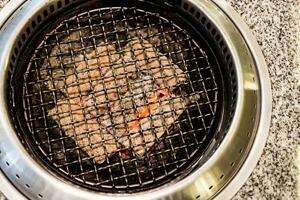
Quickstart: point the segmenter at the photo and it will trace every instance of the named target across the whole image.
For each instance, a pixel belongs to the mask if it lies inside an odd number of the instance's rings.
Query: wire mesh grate
[[[119,189],[135,188],[140,189],[170,180],[182,173],[184,167],[200,150],[209,133],[215,117],[218,101],[218,88],[214,72],[209,63],[206,55],[186,31],[159,15],[134,8],[101,8],[82,13],[64,21],[52,31],[47,33],[35,52],[24,75],[23,100],[26,122],[36,146],[45,159],[72,180],[94,188]]]

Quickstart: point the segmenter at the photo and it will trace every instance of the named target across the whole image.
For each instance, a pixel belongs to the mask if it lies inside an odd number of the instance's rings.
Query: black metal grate
[[[134,8],[103,8],[82,13],[64,21],[52,31],[47,33],[32,57],[24,77],[23,96],[23,105],[27,125],[40,155],[69,179],[85,186],[95,189],[142,189],[148,187],[153,187],[175,178],[184,172],[191,161],[202,156],[204,145],[215,118],[218,101],[218,86],[213,69],[210,65],[206,55],[186,31],[155,13],[150,13]]]

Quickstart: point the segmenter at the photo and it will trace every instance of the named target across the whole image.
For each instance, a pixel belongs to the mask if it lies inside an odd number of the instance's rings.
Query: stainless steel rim
[[[267,64],[266,63],[262,52],[255,38],[248,27],[241,18],[234,10],[229,4],[224,1],[220,0],[213,0],[216,5],[227,14],[239,30],[243,36],[250,50],[258,68],[258,73],[260,82],[261,92],[261,105],[260,121],[254,142],[246,160],[243,165],[235,176],[227,186],[217,195],[215,199],[230,199],[243,185],[251,174],[259,160],[263,151],[265,144],[267,140],[269,129],[271,121],[272,111],[272,99],[271,84],[269,76]]]
[[[215,4],[209,1],[202,1],[191,0],[184,2],[190,5],[195,5],[210,14],[209,18],[223,33],[232,51],[235,63],[242,68],[238,68],[239,95],[236,113],[228,134],[218,149],[208,161],[196,171],[192,173],[189,177],[185,179],[156,191],[150,191],[146,193],[124,196],[125,195],[112,196],[90,192],[72,186],[54,177],[50,174],[42,169],[28,154],[22,147],[15,135],[7,117],[2,117],[3,140],[8,141],[6,144],[0,143],[0,148],[3,152],[1,156],[1,167],[5,174],[14,182],[18,182],[15,173],[24,174],[24,170],[29,173],[31,170],[45,179],[48,186],[31,184],[29,189],[25,184],[27,179],[32,180],[36,177],[24,177],[23,185],[15,185],[21,190],[30,198],[43,197],[47,199],[55,199],[58,194],[60,198],[71,199],[95,199],[101,197],[103,199],[116,199],[121,196],[124,199],[176,199],[180,198],[187,199],[203,198],[204,199],[213,197],[218,193],[217,198],[227,198],[233,195],[241,186],[250,174],[259,158],[266,140],[270,122],[271,110],[271,97],[270,82],[268,77],[267,68],[261,52],[257,50],[258,46],[247,27],[242,21],[226,3],[218,0],[214,0]],[[234,134],[237,130],[241,131],[241,120],[243,113],[245,90],[258,91],[261,99],[259,102],[261,111],[256,118],[258,128],[254,128],[253,132],[256,132],[249,143],[252,144],[251,152],[249,146],[247,159],[234,178],[230,177],[225,177],[227,181],[232,180],[225,188],[216,186],[222,173],[217,169],[213,168],[217,162],[221,162],[229,158],[221,152],[228,147],[230,150],[231,141],[236,134]],[[13,40],[6,40],[3,46],[5,47],[0,60],[1,66],[7,65],[9,56],[7,54],[13,46]],[[33,1],[34,7],[31,7],[28,16],[15,16],[17,19],[21,17],[26,19],[36,10],[50,2],[44,1]],[[9,7],[3,11],[8,17],[23,1],[11,1]],[[62,189],[63,194],[59,191],[54,195],[50,185],[55,186],[54,188]],[[20,163],[26,163],[26,167],[15,169],[13,167]],[[9,149],[13,146],[18,148],[17,150],[4,152]],[[241,33],[243,37],[235,38],[233,33],[238,34]],[[249,70],[251,65],[256,67],[256,72]],[[5,105],[1,104],[1,112],[5,112]],[[1,72],[2,78],[6,72],[2,67]],[[245,51],[238,50],[238,47],[244,47]],[[18,35],[10,34],[11,38]],[[1,94],[2,102],[4,102],[4,98]],[[227,19],[225,12],[231,20]],[[39,191],[39,193],[33,192],[31,191]],[[1,86],[3,91],[3,82]],[[10,21],[14,21],[12,17]],[[233,26],[232,22],[237,26]],[[251,80],[255,78],[256,81]]]

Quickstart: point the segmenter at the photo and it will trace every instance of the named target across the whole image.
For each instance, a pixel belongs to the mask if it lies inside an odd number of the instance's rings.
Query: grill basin
[[[23,77],[23,108],[16,109],[16,113],[25,111],[25,116],[16,117],[28,132],[24,133],[28,136],[26,141],[38,156],[44,158],[47,164],[68,179],[96,190],[107,190],[111,192],[143,190],[161,185],[181,175],[185,175],[193,169],[190,165],[200,160],[215,134],[214,121],[218,118],[215,125],[219,126],[220,114],[217,109],[222,109],[223,96],[218,94],[218,85],[222,88],[222,77],[217,65],[212,67],[205,52],[187,32],[157,13],[152,13],[132,7],[110,7],[90,10],[78,13],[70,12],[68,19],[60,19],[55,29],[45,30],[37,35],[41,39],[35,44],[30,44],[33,53]],[[141,122],[134,127],[137,121],[132,114],[149,112],[148,116],[139,116]],[[151,102],[151,95],[157,94],[169,96],[158,98],[155,103]],[[160,111],[154,112],[147,110],[157,106]],[[15,91],[20,91],[18,79]],[[19,104],[17,98],[15,104]]]
[[[245,41],[231,21],[212,2],[180,1],[93,1],[65,1],[41,2],[24,1],[16,15],[10,18],[1,31],[1,43],[4,47],[0,62],[4,67],[1,72],[4,81],[3,88],[6,92],[2,97],[4,104],[0,107],[5,115],[1,120],[5,130],[2,141],[6,141],[1,150],[1,168],[4,172],[27,197],[55,198],[50,191],[56,191],[56,195],[66,199],[109,199],[113,198],[134,199],[156,199],[175,198],[190,199],[209,198],[217,194],[230,180],[239,169],[246,157],[254,140],[260,116],[260,80],[255,63]],[[80,100],[77,111],[84,113],[86,109],[98,107],[85,96],[97,96],[101,91],[108,94],[108,89],[94,90],[101,80],[105,79],[105,75],[94,77],[91,74],[102,69],[98,63],[101,57],[108,58],[112,81],[116,82],[120,77],[117,72],[118,66],[134,65],[135,70],[142,73],[135,73],[138,78],[133,83],[140,83],[143,90],[138,95],[136,89],[132,89],[131,101],[141,94],[140,105],[133,107],[129,116],[122,105],[119,113],[110,111],[106,114],[113,122],[116,114],[123,118],[129,117],[122,124],[124,130],[118,131],[120,124],[116,123],[104,126],[122,135],[112,138],[119,146],[111,152],[104,151],[97,156],[94,151],[106,147],[108,140],[101,141],[94,147],[92,141],[80,142],[86,138],[93,138],[93,132],[99,132],[101,128],[91,130],[86,127],[82,133],[75,128],[80,121],[69,120],[66,125],[61,120],[64,114],[74,117],[71,100],[76,98]],[[149,108],[145,116],[150,124],[155,124],[155,116],[168,119],[171,123],[162,123],[161,127],[150,126],[144,131],[140,112],[144,107]],[[165,72],[159,75],[143,73],[143,69],[150,64],[157,63],[151,68]],[[124,100],[119,92],[122,87],[115,87],[116,102]],[[151,78],[150,90],[145,90],[144,79],[147,75]],[[176,105],[176,99],[180,102],[188,101],[167,111],[165,104]],[[125,85],[129,85],[133,82],[127,77],[130,73],[123,73]],[[96,119],[96,124],[100,124],[102,115],[93,113],[91,117]],[[66,102],[67,107],[64,112],[59,112],[60,102]],[[68,84],[67,78],[74,75],[75,81]],[[141,52],[142,58],[136,59],[135,51]],[[11,160],[7,152],[13,152],[15,161]],[[88,76],[82,79],[78,76],[86,71]],[[139,48],[133,48],[133,42],[138,40]],[[159,100],[148,101],[152,94]],[[83,85],[93,89],[81,91]],[[83,122],[90,120],[85,112]],[[104,47],[108,54],[102,54],[101,47]],[[157,85],[158,78],[165,84]],[[19,20],[26,16],[30,21]],[[67,126],[72,126],[73,131],[68,131]],[[147,130],[151,137],[144,137]],[[107,98],[106,104],[110,104],[112,100]],[[115,107],[106,105],[107,110]],[[124,138],[128,138],[128,143],[124,143]],[[135,134],[130,127],[137,129]],[[152,109],[154,105],[158,104],[158,108]],[[70,94],[72,87],[76,91]],[[109,194],[118,192],[113,197]],[[154,55],[148,57],[149,51]],[[82,71],[78,71],[80,67],[84,66]],[[168,112],[173,115],[165,117]],[[120,56],[116,60],[113,55]],[[170,72],[170,76],[166,76],[166,72]],[[175,83],[167,83],[169,79]],[[75,184],[83,187],[74,187]],[[111,45],[115,46],[108,50]]]

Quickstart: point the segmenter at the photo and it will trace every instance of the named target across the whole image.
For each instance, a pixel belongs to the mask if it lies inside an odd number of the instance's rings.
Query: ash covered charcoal
[[[177,86],[187,82],[186,74],[168,58],[156,49],[148,40],[133,37],[119,52],[113,44],[108,44],[100,43],[97,48],[87,54],[84,60],[77,62],[74,66],[75,73],[69,75],[63,83],[59,87],[67,98],[63,98],[58,101],[56,106],[48,111],[48,116],[60,124],[66,135],[73,138],[78,146],[82,149],[99,164],[103,163],[111,156],[118,152],[131,151],[124,158],[134,154],[138,156],[144,155],[146,151],[150,151],[152,148],[183,112],[189,104],[196,102],[200,97],[196,94],[185,97],[179,92],[174,92]]]
[[[101,126],[101,123],[90,114],[89,115],[88,109],[83,107],[82,103],[84,100],[80,98],[74,98],[76,99],[64,100],[59,101],[56,107],[48,112],[48,115],[56,121],[60,123],[67,136],[72,137],[76,141],[78,146],[88,153],[90,157],[94,158],[96,162],[102,163],[109,155],[117,150],[119,145],[111,133]]]

